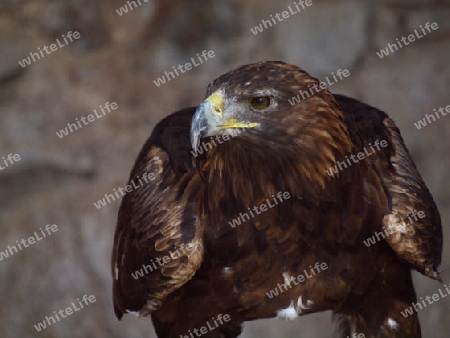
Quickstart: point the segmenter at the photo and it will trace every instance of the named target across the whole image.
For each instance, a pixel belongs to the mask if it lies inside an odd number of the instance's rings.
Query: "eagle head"
[[[330,178],[325,174],[325,170],[332,166],[337,160],[352,152],[353,143],[342,111],[329,91],[318,86],[321,83],[299,67],[281,62],[260,62],[238,67],[224,74],[215,80],[208,86],[206,98],[199,106],[192,119],[190,134],[192,148],[196,151],[203,147],[210,161],[203,163],[200,170],[211,178],[215,170],[219,170],[222,178],[224,172],[234,172],[239,165],[240,172],[251,177],[258,177],[258,172],[250,172],[256,170],[264,174],[265,179],[272,177],[274,181],[279,180],[280,175],[289,176],[301,174],[321,190]],[[310,96],[294,104],[292,99],[301,92],[306,93]],[[296,167],[292,169],[292,163],[296,163]],[[279,168],[286,168],[282,172]]]

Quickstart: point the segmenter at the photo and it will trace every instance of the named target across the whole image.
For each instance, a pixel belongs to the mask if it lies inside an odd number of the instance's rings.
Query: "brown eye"
[[[250,99],[250,103],[252,107],[258,110],[261,110],[267,108],[270,104],[270,97],[253,97]]]

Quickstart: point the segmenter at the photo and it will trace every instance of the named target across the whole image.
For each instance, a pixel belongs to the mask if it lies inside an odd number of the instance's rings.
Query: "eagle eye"
[[[258,110],[261,110],[267,108],[270,104],[271,100],[270,97],[265,96],[263,97],[251,97],[249,101],[252,107]]]

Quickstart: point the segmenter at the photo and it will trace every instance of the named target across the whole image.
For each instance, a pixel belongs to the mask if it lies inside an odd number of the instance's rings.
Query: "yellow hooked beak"
[[[257,126],[259,123],[244,123],[234,118],[224,119],[224,102],[222,96],[216,93],[214,93],[207,98],[197,109],[192,119],[191,130],[190,135],[192,148],[196,150],[200,144],[201,138],[205,137],[214,136],[227,129],[232,128],[251,128]]]

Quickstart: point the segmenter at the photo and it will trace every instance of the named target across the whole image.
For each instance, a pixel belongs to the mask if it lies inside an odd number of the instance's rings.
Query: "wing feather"
[[[443,244],[441,220],[437,207],[406,147],[399,130],[393,121],[382,111],[353,99],[340,95],[335,95],[337,101],[346,114],[350,115],[355,121],[360,133],[364,146],[368,147],[377,140],[384,140],[388,141],[388,146],[367,158],[379,172],[390,197],[390,213],[383,216],[382,229],[387,235],[385,240],[401,259],[409,263],[424,275],[434,279],[440,279],[437,270],[440,264]],[[418,212],[424,213],[424,217],[418,217]]]
[[[189,122],[196,108],[189,108],[171,115],[159,123],[139,154],[129,179],[129,185],[133,180],[138,182],[138,177],[143,178],[145,173],[154,179],[125,195],[119,210],[112,261],[112,265],[114,280],[113,289],[115,312],[119,319],[126,312],[138,312],[140,316],[145,316],[158,309],[168,295],[191,279],[201,264],[203,252],[202,234],[196,212],[197,201],[195,197],[200,181],[194,170],[189,144]]]

